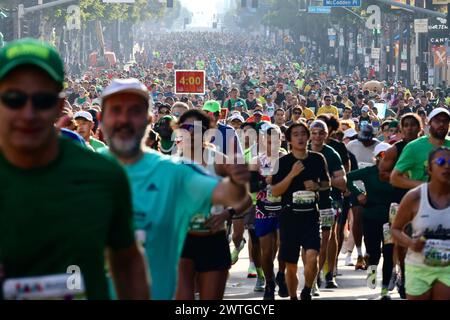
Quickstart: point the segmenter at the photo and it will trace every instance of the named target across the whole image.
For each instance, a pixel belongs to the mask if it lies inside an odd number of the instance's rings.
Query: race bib
[[[297,191],[292,194],[293,203],[299,205],[312,205],[314,204],[316,200],[316,196],[315,192],[309,191]]]
[[[189,231],[202,232],[209,232],[209,228],[206,227],[205,224],[207,218],[206,217],[204,214],[197,214],[193,216],[190,222],[189,229]]]
[[[78,275],[74,274],[60,274],[54,275],[22,278],[6,279],[3,288],[3,295],[5,300],[86,300],[85,288],[82,276],[79,275],[80,279],[73,279]]]
[[[389,223],[392,224],[393,224],[395,217],[398,211],[399,204],[397,203],[391,203],[389,213]]]
[[[424,261],[425,265],[442,267],[450,265],[450,240],[443,240],[427,239],[423,251]]]
[[[328,209],[319,210],[320,216],[321,226],[324,227],[332,227],[334,223],[335,217],[335,212],[332,208]]]
[[[387,223],[383,224],[383,232],[384,244],[393,244],[393,240],[391,230],[390,223]]]

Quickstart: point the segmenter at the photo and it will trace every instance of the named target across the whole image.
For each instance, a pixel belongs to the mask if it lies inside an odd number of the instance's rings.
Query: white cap
[[[138,79],[132,78],[127,79],[114,79],[109,86],[105,88],[102,92],[101,103],[102,107],[105,99],[110,96],[120,93],[133,93],[142,97],[147,101],[150,101],[149,91],[145,85],[141,83]]]
[[[439,108],[435,108],[429,115],[428,117],[428,121],[431,121],[431,119],[439,114],[444,113],[448,115],[450,118],[450,113],[446,108],[440,107]]]
[[[238,112],[233,112],[228,118],[227,120],[230,122],[234,120],[238,120],[242,122],[243,124],[245,121],[242,115]]]
[[[261,126],[260,128],[261,132],[266,133],[268,130],[273,129],[278,133],[281,134],[281,129],[277,125],[269,123],[269,122],[264,121]]]
[[[351,128],[348,129],[344,131],[344,137],[343,135],[344,140],[346,138],[350,138],[355,136],[359,134],[358,133],[355,129]]]
[[[366,105],[364,105],[361,109],[362,112],[368,112],[369,111],[369,107]]]
[[[328,128],[325,122],[321,120],[314,120],[310,125],[309,127],[310,129],[311,130],[315,128],[319,128],[323,130],[328,133]]]
[[[382,142],[378,144],[377,144],[374,150],[373,155],[376,157],[380,152],[384,152],[392,146],[388,143]]]
[[[93,122],[93,118],[92,114],[86,111],[80,111],[76,113],[75,113],[74,117],[75,121],[77,118],[82,118],[91,122]]]

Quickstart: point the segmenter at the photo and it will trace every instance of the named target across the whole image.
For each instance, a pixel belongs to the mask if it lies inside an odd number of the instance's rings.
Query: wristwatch
[[[231,207],[228,207],[226,208],[230,215],[230,219],[231,218],[235,215],[236,215],[236,211],[235,209]]]

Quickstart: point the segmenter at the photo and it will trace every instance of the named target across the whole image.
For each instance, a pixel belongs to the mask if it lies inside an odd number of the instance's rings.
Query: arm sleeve
[[[123,169],[117,165],[117,172],[113,187],[114,199],[115,202],[113,210],[113,215],[110,224],[107,242],[107,246],[114,250],[126,249],[135,243],[132,209],[131,193],[128,179]]]

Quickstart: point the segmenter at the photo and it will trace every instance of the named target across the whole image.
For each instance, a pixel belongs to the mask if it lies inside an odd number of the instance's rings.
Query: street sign
[[[205,94],[205,70],[175,70],[175,94]]]
[[[428,31],[428,19],[414,19],[414,32],[417,33],[427,33]]]
[[[435,5],[444,5],[449,3],[449,0],[432,0],[432,4]]]
[[[434,17],[429,19],[428,31],[429,35],[429,40],[432,45],[445,45],[449,38],[448,32],[447,19],[439,17]]]
[[[401,71],[407,71],[407,63],[406,62],[402,62],[400,68]]]
[[[331,12],[331,8],[330,7],[322,6],[309,6],[308,8],[308,12],[311,13],[325,14],[329,14]]]
[[[336,7],[361,7],[361,0],[323,0],[323,6]]]

